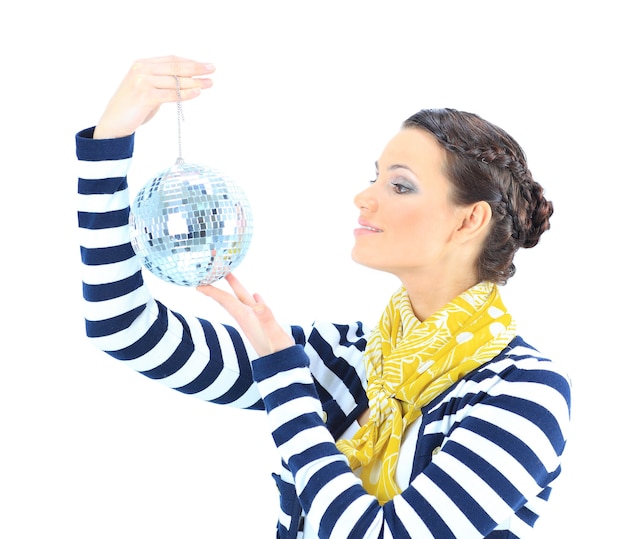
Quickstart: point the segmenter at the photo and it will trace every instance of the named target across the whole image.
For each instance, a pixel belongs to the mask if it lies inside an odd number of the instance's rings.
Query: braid
[[[545,199],[543,189],[532,177],[522,148],[505,131],[474,114],[448,109],[421,111],[406,121],[403,127],[415,127],[425,129],[435,136],[448,153],[448,174],[454,186],[454,202],[463,205],[483,200],[490,204],[492,211],[492,222],[491,229],[478,262],[478,270],[480,278],[504,284],[515,272],[514,255],[520,247],[531,248],[537,244],[542,233],[550,228],[549,219],[553,212],[553,204]]]

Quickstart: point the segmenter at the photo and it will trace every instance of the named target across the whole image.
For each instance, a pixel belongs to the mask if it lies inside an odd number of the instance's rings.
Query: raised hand
[[[212,285],[200,286],[196,289],[216,301],[229,312],[236,321],[259,355],[264,356],[284,349],[294,345],[294,339],[276,321],[271,311],[258,294],[249,294],[232,273],[224,277],[232,289],[233,293],[218,288]]]
[[[179,101],[176,77],[180,88],[180,100],[185,101],[198,97],[202,90],[212,87],[212,81],[208,76],[215,71],[214,65],[174,56],[167,56],[140,60],[134,63],[109,102],[94,132],[94,139],[115,138],[127,136],[135,132],[137,128],[151,119],[163,103]]]

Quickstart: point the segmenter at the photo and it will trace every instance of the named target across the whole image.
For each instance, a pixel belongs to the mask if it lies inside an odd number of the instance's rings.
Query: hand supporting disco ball
[[[183,286],[195,286],[209,284],[222,278],[236,268],[243,259],[250,245],[252,236],[252,213],[245,193],[235,182],[212,168],[184,163],[180,157],[174,166],[159,173],[140,190],[131,207],[130,222],[132,246],[146,268],[158,277],[168,282]]]

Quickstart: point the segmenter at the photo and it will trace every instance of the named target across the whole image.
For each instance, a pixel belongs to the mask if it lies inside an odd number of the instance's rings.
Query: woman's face
[[[445,163],[445,152],[434,136],[427,132],[416,128],[405,128],[390,140],[376,164],[376,178],[369,187],[355,197],[355,204],[360,209],[359,226],[354,232],[355,240],[352,256],[357,263],[397,275],[403,281],[413,275],[445,275],[446,265],[454,264],[452,235],[462,221],[459,210],[450,200],[451,184],[444,173]]]

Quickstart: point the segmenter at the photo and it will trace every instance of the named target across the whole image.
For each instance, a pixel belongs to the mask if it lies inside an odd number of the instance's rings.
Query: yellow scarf
[[[364,359],[368,381],[367,393],[370,409],[369,421],[359,429],[351,440],[339,440],[336,445],[347,457],[353,470],[361,467],[361,479],[365,489],[383,504],[400,492],[395,476],[402,436],[409,425],[419,418],[423,407],[468,373],[490,360],[505,348],[515,335],[515,324],[503,303],[497,285],[483,281],[465,292],[422,323],[415,316],[406,290],[402,287],[393,295],[377,327],[373,331],[365,351]]]

